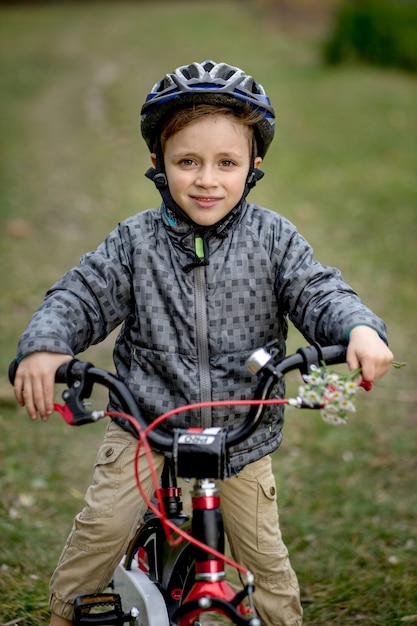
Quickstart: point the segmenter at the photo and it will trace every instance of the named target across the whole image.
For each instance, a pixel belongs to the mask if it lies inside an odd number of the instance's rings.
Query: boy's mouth
[[[203,208],[209,208],[214,206],[222,199],[218,197],[206,196],[191,196],[191,199],[199,206]]]

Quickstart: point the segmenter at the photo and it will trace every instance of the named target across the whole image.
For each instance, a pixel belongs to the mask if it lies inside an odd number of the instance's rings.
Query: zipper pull
[[[205,249],[204,241],[202,237],[196,237],[195,240],[195,250],[196,256],[200,259],[204,259],[205,257],[205,252],[204,247]]]
[[[195,259],[190,263],[186,265],[182,268],[187,274],[193,269],[200,267],[209,265],[208,254],[208,247],[207,242],[205,237],[195,236],[194,248],[195,254]]]

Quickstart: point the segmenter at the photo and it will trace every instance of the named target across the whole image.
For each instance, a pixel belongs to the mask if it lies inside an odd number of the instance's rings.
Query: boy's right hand
[[[47,420],[49,416],[53,413],[55,374],[59,366],[71,360],[72,356],[59,353],[45,352],[34,352],[23,359],[19,364],[15,375],[14,388],[16,399],[21,406],[26,406],[27,413],[31,419],[36,419],[39,415],[42,420]]]

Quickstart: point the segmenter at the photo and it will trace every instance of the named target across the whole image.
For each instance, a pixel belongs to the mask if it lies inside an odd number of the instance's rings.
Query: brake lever
[[[93,382],[87,379],[88,370],[94,366],[90,363],[77,361],[75,360],[69,363],[65,376],[68,387],[62,394],[65,405],[54,404],[54,409],[59,412],[67,423],[73,426],[80,426],[88,423],[92,423],[105,416],[103,411],[88,411],[85,407],[84,400],[91,396],[93,386]]]

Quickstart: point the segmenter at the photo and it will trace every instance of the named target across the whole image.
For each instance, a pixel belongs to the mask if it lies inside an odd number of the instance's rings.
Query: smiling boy
[[[50,290],[20,339],[18,355],[21,360],[15,379],[15,395],[31,417],[47,419],[53,410],[54,375],[57,367],[122,325],[113,350],[117,374],[130,388],[148,421],[178,405],[230,398],[240,400],[252,398],[255,383],[245,369],[246,357],[255,349],[277,338],[283,356],[289,318],[310,342],[325,344],[346,343],[349,368],[361,366],[364,379],[374,382],[384,374],[392,361],[383,322],[361,302],[336,269],[326,267],[314,260],[310,246],[291,223],[277,213],[247,202],[248,192],[261,177],[260,166],[274,135],[274,111],[261,85],[238,68],[208,61],[179,68],[155,84],[142,108],[141,127],[154,167],[146,173],[155,183],[162,196],[162,206],[138,214],[120,223],[97,250],[88,254]],[[270,408],[257,431],[231,452],[227,481],[222,482],[222,512],[233,556],[255,574],[255,604],[265,626],[298,626],[303,622],[298,583],[281,536],[270,456],[281,443],[283,419],[282,408]],[[51,581],[51,626],[72,624],[74,598],[104,589],[146,509],[137,492],[132,466],[137,442],[123,421],[111,421],[95,465],[95,475]],[[230,429],[242,421],[245,409],[218,407],[175,417],[172,426],[219,426]],[[152,487],[143,458],[141,473],[149,494]],[[162,469],[163,457],[153,454],[159,473]],[[117,452],[110,458],[105,457],[110,445]]]

